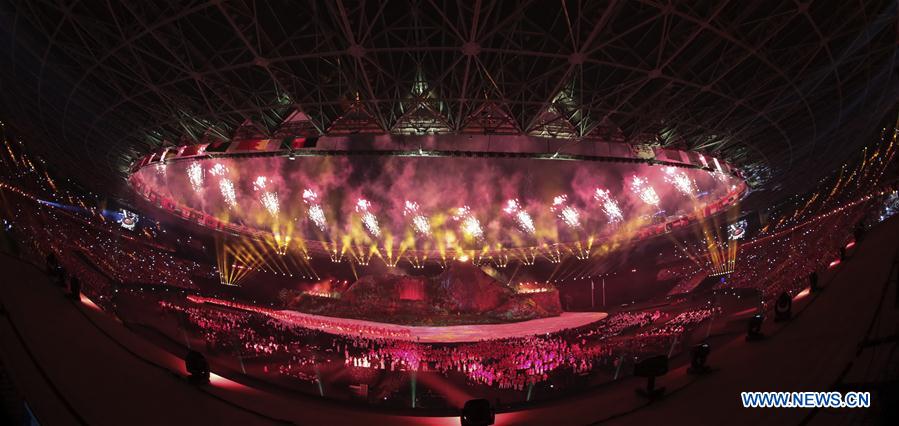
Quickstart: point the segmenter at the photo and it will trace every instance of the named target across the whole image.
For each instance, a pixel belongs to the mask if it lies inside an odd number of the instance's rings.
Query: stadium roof
[[[562,1],[280,1],[44,2],[12,0],[0,4],[0,78],[2,118],[28,137],[49,162],[91,185],[109,184],[111,172],[123,177],[131,160],[159,146],[197,140],[242,137],[364,133],[522,133],[567,138],[587,144],[596,139],[665,145],[711,152],[744,167],[752,182],[770,189],[788,183],[806,187],[878,134],[876,127],[898,98],[896,1],[847,0],[795,2],[773,1]]]

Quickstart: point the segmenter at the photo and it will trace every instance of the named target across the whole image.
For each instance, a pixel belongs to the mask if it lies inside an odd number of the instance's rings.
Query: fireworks
[[[265,191],[268,184],[268,179],[264,176],[260,176],[255,179],[253,186],[254,191],[261,192],[260,201],[266,210],[275,218],[276,218],[280,210],[279,200],[276,192],[269,191]]]
[[[273,217],[277,217],[280,208],[277,193],[273,192],[265,191],[262,195],[260,200],[265,208]]]
[[[431,229],[429,219],[420,213],[419,205],[417,203],[407,200],[405,203],[404,216],[411,216],[413,229],[420,235],[425,236],[431,236]]]
[[[269,180],[264,176],[258,176],[253,185],[254,191],[263,191],[259,199],[264,207],[273,217],[277,217],[280,207],[278,197],[275,192],[265,191]]]
[[[362,222],[368,232],[373,236],[377,238],[381,236],[381,232],[379,224],[376,217],[370,211],[371,203],[364,199],[359,199],[356,204],[356,211],[362,215]]]
[[[713,172],[708,172],[713,178],[720,182],[725,184],[730,183],[730,180],[727,174],[724,173],[719,171],[711,171]]]
[[[255,180],[253,186],[254,191],[260,191],[265,189],[267,185],[268,181],[268,179],[264,176],[258,176]]]
[[[631,187],[632,191],[644,202],[655,207],[658,207],[660,200],[654,189],[648,184],[648,179],[635,176],[632,178]]]
[[[606,189],[597,188],[594,194],[594,198],[602,203],[603,210],[607,217],[610,224],[618,223],[623,220],[623,215],[621,210],[616,201],[611,198],[610,191]]]
[[[219,187],[223,198],[229,209],[234,209],[237,205],[235,188],[233,182],[224,175],[227,173],[227,168],[220,163],[217,163],[209,169],[209,173],[213,176],[220,178],[219,183]],[[198,164],[199,163],[194,163],[191,167]]]
[[[696,186],[693,180],[691,179],[683,172],[674,167],[669,166],[664,169],[666,176],[665,181],[672,184],[680,192],[689,197],[693,197],[697,192]]]
[[[212,166],[209,170],[209,173],[214,176],[219,177],[220,177],[224,176],[227,171],[227,169],[224,165],[220,163],[216,163],[216,164]]]
[[[308,208],[307,214],[309,218],[322,232],[326,232],[327,227],[327,223],[324,212],[321,206],[318,202],[318,196],[312,189],[305,189],[303,193],[303,201],[307,204]]]
[[[511,199],[508,200],[504,209],[505,212],[513,216],[521,229],[528,234],[535,234],[535,228],[533,220],[527,212],[520,207],[519,200]]]
[[[237,207],[236,195],[234,186],[231,180],[227,178],[222,178],[219,183],[220,190],[224,200],[230,209]]]
[[[470,238],[479,239],[483,238],[483,230],[479,221],[472,215],[471,210],[468,206],[464,206],[457,209],[457,213],[453,218],[461,222],[461,230],[464,235]]]
[[[557,214],[557,216],[571,228],[580,228],[580,213],[573,207],[567,205],[567,195],[561,195],[554,198],[551,210]]]
[[[204,181],[204,176],[202,167],[199,162],[195,162],[191,163],[187,170],[189,181],[192,187],[195,192],[200,192],[202,189]]]
[[[246,231],[289,233],[294,239],[289,251],[299,253],[303,242],[314,253],[321,242],[369,247],[390,263],[412,251],[433,261],[439,256],[451,261],[464,249],[474,262],[492,264],[497,253],[508,249],[512,264],[519,264],[516,249],[540,245],[538,257],[558,257],[542,248],[544,243],[557,244],[564,259],[598,256],[617,247],[614,242],[589,249],[575,246],[589,236],[617,238],[622,233],[642,237],[663,227],[649,228],[669,215],[685,216],[683,222],[694,220],[693,210],[714,203],[717,210],[734,196],[717,179],[726,179],[740,185],[739,176],[672,163],[616,166],[572,163],[573,169],[546,163],[552,178],[537,185],[522,179],[501,180],[503,173],[532,173],[537,179],[543,168],[518,172],[512,163],[487,170],[491,179],[478,175],[483,171],[469,166],[452,168],[461,180],[438,180],[448,171],[415,164],[400,167],[391,165],[385,180],[367,172],[358,176],[339,171],[352,163],[329,164],[329,160],[310,157],[297,162],[280,162],[282,158],[233,159],[217,155],[169,161],[166,168],[172,171],[166,178],[157,176],[153,162],[133,178],[141,193],[171,198],[165,208],[190,209]],[[477,188],[482,182],[494,182],[486,195]],[[711,157],[706,160],[714,167]]]

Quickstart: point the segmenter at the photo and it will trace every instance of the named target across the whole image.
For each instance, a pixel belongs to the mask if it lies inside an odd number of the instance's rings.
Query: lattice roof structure
[[[763,1],[519,1],[278,1],[44,2],[12,0],[0,4],[0,68],[3,118],[29,136],[48,161],[87,182],[109,182],[110,173],[124,174],[133,158],[162,145],[194,140],[257,136],[374,133],[523,133],[586,141],[598,139],[679,147],[709,152],[746,167],[751,179],[770,188],[785,184],[808,185],[870,140],[886,111],[895,106],[897,91],[896,2],[875,0]]]

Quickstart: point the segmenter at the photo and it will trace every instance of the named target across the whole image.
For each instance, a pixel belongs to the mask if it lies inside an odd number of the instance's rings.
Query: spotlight
[[[765,337],[761,331],[764,318],[761,314],[756,314],[749,320],[746,341],[751,341],[760,340]]]
[[[663,354],[642,359],[636,362],[634,366],[634,376],[647,378],[647,384],[645,389],[639,387],[636,391],[638,395],[651,399],[655,399],[662,396],[665,391],[665,387],[656,388],[655,383],[656,377],[665,375],[668,371],[668,365],[669,361],[667,356]]]
[[[787,292],[783,292],[778,298],[775,304],[775,322],[790,320],[791,316],[792,298]]]
[[[690,374],[703,374],[708,372],[711,370],[707,363],[708,357],[711,351],[709,343],[702,343],[691,348],[691,366],[686,370]]]
[[[185,365],[186,369],[189,374],[188,381],[194,384],[206,384],[209,382],[210,372],[209,365],[205,357],[200,353],[191,349],[185,357]]]
[[[492,408],[488,399],[474,399],[465,402],[460,420],[462,426],[486,426],[493,425],[495,421],[495,411],[493,407]]]

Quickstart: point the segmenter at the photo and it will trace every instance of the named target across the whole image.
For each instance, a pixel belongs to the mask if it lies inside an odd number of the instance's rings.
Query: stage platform
[[[241,304],[213,298],[191,296],[187,298],[193,302],[213,304],[260,313],[296,326],[313,329],[333,334],[349,336],[359,336],[369,338],[387,338],[430,343],[452,343],[473,342],[485,340],[517,338],[550,333],[579,327],[605,319],[609,314],[602,312],[566,312],[558,316],[511,323],[441,326],[411,326],[362,320],[323,316],[288,310],[277,310],[251,305]]]

